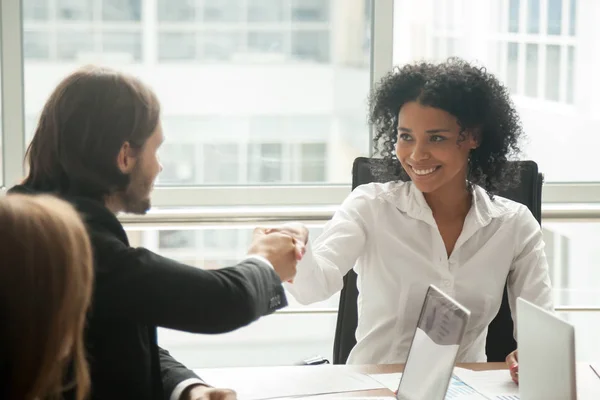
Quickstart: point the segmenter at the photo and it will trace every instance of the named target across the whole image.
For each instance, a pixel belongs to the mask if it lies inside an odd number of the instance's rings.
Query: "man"
[[[162,169],[156,153],[164,139],[160,122],[160,105],[154,93],[138,79],[107,69],[88,67],[74,73],[61,82],[47,101],[27,154],[29,173],[23,184],[13,188],[10,192],[29,193],[53,193],[72,203],[84,217],[94,250],[95,286],[86,335],[86,342],[92,385],[92,399],[142,399],[165,400],[228,399],[236,397],[232,391],[211,388],[157,345],[156,326],[199,333],[219,333],[235,330],[288,304],[281,283],[294,278],[297,259],[301,257],[303,246],[284,233],[268,234],[256,230],[246,259],[235,266],[213,271],[201,270],[160,256],[146,249],[131,247],[116,214],[120,212],[143,214],[150,209],[150,196],[155,179]]]

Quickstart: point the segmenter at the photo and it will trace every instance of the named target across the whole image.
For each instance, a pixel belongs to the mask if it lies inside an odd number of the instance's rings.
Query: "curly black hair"
[[[383,157],[383,163],[373,163],[373,173],[380,181],[399,180],[409,180],[408,174],[403,170],[395,152],[399,111],[405,103],[415,101],[421,104],[441,109],[456,117],[462,133],[461,138],[465,138],[465,131],[473,129],[479,132],[479,146],[470,153],[467,179],[471,185],[476,184],[485,189],[492,198],[495,193],[516,186],[519,181],[518,166],[514,163],[509,163],[509,159],[517,158],[520,153],[519,140],[524,134],[519,116],[511,99],[507,88],[493,75],[484,68],[472,65],[460,58],[451,58],[440,64],[423,62],[397,67],[383,78],[372,94],[369,100],[369,118],[374,130],[374,139],[375,156]]]

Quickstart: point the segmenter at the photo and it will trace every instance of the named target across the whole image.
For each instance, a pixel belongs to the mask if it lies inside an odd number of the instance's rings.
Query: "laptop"
[[[471,388],[452,376],[457,356],[470,316],[470,311],[433,285],[430,285],[427,291],[403,373],[398,387],[396,400],[443,400],[447,398],[460,399],[466,398],[486,399]]]
[[[574,327],[553,314],[521,298],[517,298],[517,315],[519,362],[519,395],[521,400],[545,400],[549,399],[576,400],[577,396],[576,390],[575,335]]]

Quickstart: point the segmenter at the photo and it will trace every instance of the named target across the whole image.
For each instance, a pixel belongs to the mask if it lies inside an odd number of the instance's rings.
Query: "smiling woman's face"
[[[424,193],[431,193],[449,185],[455,185],[464,187],[467,174],[469,152],[477,146],[477,142],[472,134],[466,131],[463,139],[460,134],[461,129],[456,118],[444,110],[422,105],[416,102],[408,102],[400,109],[398,117],[398,139],[396,147],[396,154],[403,167],[419,190]]]

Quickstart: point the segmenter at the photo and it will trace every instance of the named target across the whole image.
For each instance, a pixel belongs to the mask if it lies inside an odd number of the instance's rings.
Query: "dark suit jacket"
[[[251,260],[244,261],[233,267],[209,271],[185,265],[158,255],[144,248],[132,248],[121,224],[112,212],[99,202],[85,198],[64,196],[82,215],[86,223],[94,251],[95,267],[94,293],[86,331],[86,341],[92,384],[92,399],[106,399],[167,400],[178,383],[190,378],[196,378],[195,374],[173,359],[168,352],[157,346],[156,326],[198,333],[221,333],[235,330],[288,304],[279,278],[272,268],[259,261]],[[31,193],[27,188],[18,185],[10,192]]]

